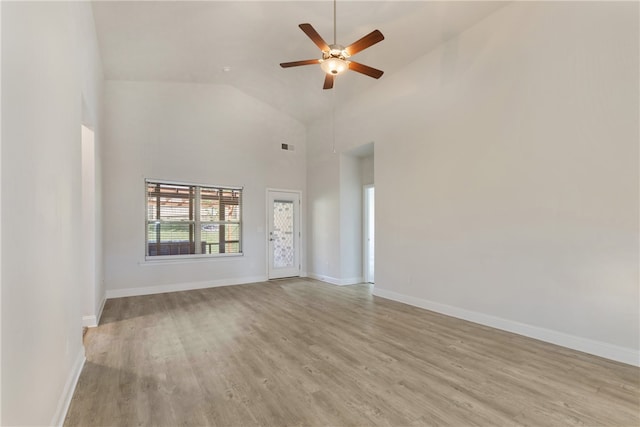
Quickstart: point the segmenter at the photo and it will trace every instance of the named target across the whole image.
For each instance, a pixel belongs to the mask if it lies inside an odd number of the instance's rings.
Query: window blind
[[[147,211],[146,226],[146,257],[171,256],[213,256],[223,254],[242,254],[241,226],[242,222],[242,188],[175,183],[146,180]]]

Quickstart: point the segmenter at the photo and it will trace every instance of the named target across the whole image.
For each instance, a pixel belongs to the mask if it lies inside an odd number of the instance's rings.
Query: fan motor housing
[[[337,58],[343,60],[347,60],[350,56],[344,47],[344,46],[336,44],[331,44],[333,45],[329,45],[329,51],[322,51],[323,56],[323,60],[331,58]]]

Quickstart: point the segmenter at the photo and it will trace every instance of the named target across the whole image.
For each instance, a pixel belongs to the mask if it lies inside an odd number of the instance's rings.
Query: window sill
[[[244,257],[244,253],[234,253],[232,254],[204,255],[192,255],[162,256],[145,257],[144,261],[137,263],[141,266],[166,265],[169,264],[178,264],[222,260],[230,258]]]

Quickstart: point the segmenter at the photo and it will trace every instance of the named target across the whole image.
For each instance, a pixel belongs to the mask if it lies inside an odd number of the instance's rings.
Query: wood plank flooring
[[[308,279],[289,280],[108,300],[99,326],[88,331],[85,338],[87,359],[68,412],[64,426],[417,426],[427,425],[472,426],[548,426],[559,425],[616,426],[640,426],[640,369],[372,296],[368,285],[339,287]]]

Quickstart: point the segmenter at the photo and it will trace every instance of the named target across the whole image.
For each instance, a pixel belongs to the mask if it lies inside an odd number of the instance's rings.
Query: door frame
[[[302,246],[303,238],[301,225],[302,223],[301,219],[303,214],[302,207],[302,191],[298,190],[274,188],[266,188],[265,196],[265,252],[266,258],[265,262],[267,279],[271,280],[270,252],[269,229],[270,228],[269,213],[271,208],[270,203],[270,193],[287,193],[294,194],[297,196],[299,203],[297,209],[297,216],[294,211],[294,227],[298,232],[296,251],[296,255],[298,262],[298,277],[302,276],[302,254],[303,256]]]

